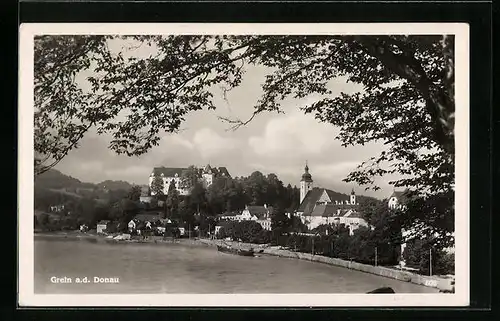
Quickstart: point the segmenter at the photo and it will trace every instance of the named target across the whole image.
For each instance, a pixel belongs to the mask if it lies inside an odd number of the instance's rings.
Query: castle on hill
[[[154,193],[151,189],[152,184],[155,177],[159,176],[163,179],[164,195],[167,195],[172,181],[174,182],[176,188],[180,195],[188,195],[191,191],[187,188],[182,186],[181,181],[183,175],[189,168],[156,167],[155,167],[150,175],[149,180],[149,187],[151,191],[151,195],[154,196]],[[216,178],[220,176],[227,177],[231,177],[226,167],[213,167],[208,164],[202,168],[195,168],[199,173],[200,181],[206,189],[213,183]]]

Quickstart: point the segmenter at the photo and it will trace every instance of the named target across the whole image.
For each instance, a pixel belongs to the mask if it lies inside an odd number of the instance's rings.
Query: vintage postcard
[[[20,307],[48,306],[305,307],[467,306],[469,301],[469,25],[456,23],[248,24],[77,24],[25,24],[20,26],[19,157],[19,201],[18,286]]]

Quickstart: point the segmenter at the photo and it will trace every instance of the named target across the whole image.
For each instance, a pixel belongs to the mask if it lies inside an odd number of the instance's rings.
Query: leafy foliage
[[[273,212],[271,216],[271,228],[273,236],[273,238],[278,237],[283,234],[288,232],[290,230],[291,222],[289,218],[285,213],[285,211],[281,204],[276,204],[278,205],[274,207]]]
[[[153,178],[151,185],[151,191],[152,195],[160,196],[164,195],[164,182],[162,177],[158,175],[155,175]]]
[[[419,272],[426,275],[430,274],[430,268],[432,265],[432,274],[434,275],[455,274],[455,261],[453,253],[448,253],[441,249],[433,247],[433,242],[429,240],[415,239],[408,243],[403,253],[403,256],[408,266],[419,269]]]
[[[241,240],[242,242],[257,243],[267,243],[270,239],[268,235],[267,231],[263,230],[261,225],[254,221],[231,221],[227,222],[224,222],[221,229],[218,234],[218,238],[224,238],[229,237],[234,240]]]
[[[141,192],[142,194],[141,187],[137,185],[135,185],[131,187],[128,193],[128,198],[133,201],[137,202],[140,200]]]
[[[351,35],[339,36],[326,35],[302,36],[180,36],[41,36],[35,38],[35,129],[36,173],[40,173],[57,164],[78,142],[90,128],[113,135],[108,148],[118,153],[141,155],[157,145],[162,132],[177,132],[188,113],[203,109],[215,109],[212,89],[216,86],[222,87],[224,92],[240,84],[247,64],[267,67],[268,73],[262,86],[263,94],[255,104],[253,116],[248,121],[225,119],[235,128],[246,124],[263,111],[280,111],[283,99],[312,97],[315,101],[300,108],[306,113],[314,114],[317,119],[341,128],[338,138],[344,146],[379,142],[386,146],[380,153],[364,162],[344,180],[376,189],[380,188],[374,183],[378,176],[393,175],[399,177],[391,182],[394,186],[411,187],[417,194],[415,208],[425,209],[418,221],[428,223],[441,234],[444,243],[453,241],[441,226],[450,226],[453,221],[450,207],[446,200],[454,198],[454,38],[450,36],[414,36],[392,35],[364,36]],[[131,46],[151,46],[158,54],[148,57],[127,56],[110,50],[108,43],[118,39]],[[329,86],[330,80],[342,76],[349,82],[360,84],[363,91],[333,96]],[[260,184],[264,177],[254,173],[244,191],[250,204],[260,204],[268,191],[252,188],[252,183]],[[95,75],[85,79],[90,89],[83,90],[76,78],[91,70]],[[228,198],[224,207],[232,209],[234,200]],[[431,231],[424,229],[418,237],[430,236]],[[404,220],[406,227],[413,227],[413,220]],[[424,208],[418,199],[432,204]],[[438,229],[431,225],[438,221],[442,223]]]
[[[176,190],[175,180],[171,180],[168,190],[166,201],[166,207],[168,211],[168,216],[166,217],[170,217],[174,218],[179,216],[179,193],[177,189]]]
[[[191,164],[186,170],[182,172],[181,177],[180,184],[180,188],[190,190],[198,183],[201,178],[201,174],[199,170],[193,166]]]

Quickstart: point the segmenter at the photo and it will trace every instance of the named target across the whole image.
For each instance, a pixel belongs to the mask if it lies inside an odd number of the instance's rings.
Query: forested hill
[[[133,186],[133,185],[125,181],[120,180],[118,181],[110,180],[106,180],[102,182],[97,184],[98,187],[102,189],[109,190],[130,190]]]
[[[46,211],[52,206],[59,204],[98,202],[102,204],[114,200],[122,198],[129,192],[133,185],[125,181],[119,181],[107,180],[97,184],[83,182],[78,179],[64,174],[56,169],[52,169],[35,177],[34,195],[35,209]]]
[[[55,169],[52,169],[48,171],[35,177],[35,189],[57,189],[87,188],[89,189],[97,187],[94,184],[82,182],[79,180],[70,176],[66,175]]]
[[[98,190],[130,190],[133,185],[125,181],[120,180],[116,181],[112,180],[106,180],[100,183],[96,184],[81,181],[78,179],[65,174],[55,169],[50,170],[37,176],[35,180],[35,189],[45,189],[58,190],[62,189],[71,190],[77,189]]]

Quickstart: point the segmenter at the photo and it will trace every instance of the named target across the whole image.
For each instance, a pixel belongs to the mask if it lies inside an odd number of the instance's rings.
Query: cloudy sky
[[[380,151],[380,147],[374,144],[344,148],[335,138],[339,130],[331,125],[317,122],[311,114],[306,115],[297,108],[306,101],[294,100],[287,101],[283,103],[284,114],[270,113],[260,114],[249,124],[234,131],[228,130],[231,125],[217,118],[221,116],[245,120],[252,115],[254,105],[262,92],[260,86],[267,71],[261,67],[247,68],[243,83],[237,88],[228,93],[226,101],[216,93],[216,111],[200,111],[189,114],[180,133],[176,134],[165,133],[160,144],[145,155],[138,157],[131,157],[115,154],[108,149],[109,137],[90,133],[82,140],[79,148],[72,151],[55,168],[82,181],[97,183],[106,179],[123,180],[138,184],[147,184],[152,169],[157,166],[174,167],[203,166],[209,164],[216,166],[226,166],[232,176],[247,176],[257,170],[265,174],[274,173],[286,184],[298,185],[307,160],[315,185],[347,193],[353,188],[361,194],[382,198],[390,195],[392,188],[386,183],[387,179],[379,182],[382,189],[376,192],[366,191],[361,187],[342,182],[349,172],[362,162]],[[331,81],[331,88],[335,93],[359,91],[361,87],[347,82],[342,77]]]

